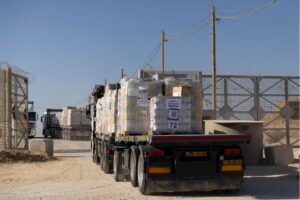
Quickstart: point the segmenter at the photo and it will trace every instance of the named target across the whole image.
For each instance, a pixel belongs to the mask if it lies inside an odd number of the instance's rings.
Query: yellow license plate
[[[204,151],[195,151],[191,152],[186,152],[186,156],[189,157],[203,157],[208,156],[208,153]]]
[[[221,167],[221,171],[223,172],[227,172],[242,171],[243,169],[244,168],[240,165],[222,165]]]
[[[241,160],[224,160],[223,163],[223,165],[242,165],[243,163],[243,161]]]
[[[171,173],[171,171],[170,167],[157,167],[149,166],[148,171],[149,174],[167,174]]]

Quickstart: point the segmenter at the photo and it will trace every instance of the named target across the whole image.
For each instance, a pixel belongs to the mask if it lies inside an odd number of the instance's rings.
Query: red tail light
[[[225,155],[239,155],[240,153],[240,149],[236,148],[232,149],[225,149],[224,152]]]
[[[165,152],[161,150],[157,150],[153,149],[155,150],[150,150],[145,154],[149,157],[161,157],[165,156]]]

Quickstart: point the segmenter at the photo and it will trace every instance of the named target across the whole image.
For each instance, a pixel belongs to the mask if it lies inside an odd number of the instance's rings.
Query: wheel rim
[[[132,182],[134,180],[135,176],[135,170],[136,166],[134,165],[136,165],[135,158],[134,160],[135,155],[133,152],[130,159],[130,175]]]
[[[117,175],[117,153],[119,152],[115,152],[116,154],[114,156],[114,163],[113,168],[115,176]]]
[[[139,159],[138,166],[138,182],[139,186],[142,186],[143,181],[144,177],[144,172],[143,174],[144,169],[144,165],[142,161],[142,154],[141,154]]]

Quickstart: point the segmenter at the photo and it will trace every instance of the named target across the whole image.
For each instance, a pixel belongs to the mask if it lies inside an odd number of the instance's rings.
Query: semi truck
[[[42,133],[45,138],[49,137],[54,138],[60,138],[62,137],[61,133],[61,129],[59,120],[61,117],[62,113],[62,109],[47,109],[45,113],[41,116],[41,120],[43,128],[43,132]]]
[[[119,134],[113,133],[108,135],[94,129],[99,117],[107,117],[99,115],[98,109],[92,109],[94,114],[90,115],[92,119],[92,129],[91,144],[93,161],[98,164],[105,173],[113,173],[114,181],[130,181],[133,187],[138,187],[139,191],[144,195],[161,192],[211,191],[218,190],[236,191],[241,188],[244,178],[245,165],[243,152],[239,145],[249,143],[252,135],[240,132],[228,133],[224,133],[220,131],[205,131],[205,121],[201,121],[204,125],[201,133],[169,132],[164,132],[159,134],[149,131],[148,133],[126,132]],[[146,79],[155,75],[159,81],[167,77],[186,77],[188,72],[163,72],[165,73],[139,70],[138,79]],[[93,103],[91,107],[95,106],[97,100],[103,98],[107,87],[101,86],[98,92],[93,91],[92,95]],[[116,91],[120,90],[120,84],[114,84]],[[250,128],[244,126],[245,130]]]
[[[38,119],[38,115],[34,109],[34,102],[32,101],[28,101],[28,138],[34,138],[36,134],[36,123]]]

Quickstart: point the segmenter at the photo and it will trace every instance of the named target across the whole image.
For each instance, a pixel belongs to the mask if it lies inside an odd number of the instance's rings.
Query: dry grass
[[[41,152],[39,153],[33,153],[29,151],[25,150],[2,150],[4,151],[0,151],[0,163],[15,162],[21,162],[19,161],[26,162],[44,162],[49,160],[53,160],[55,158],[51,158],[46,154]]]

